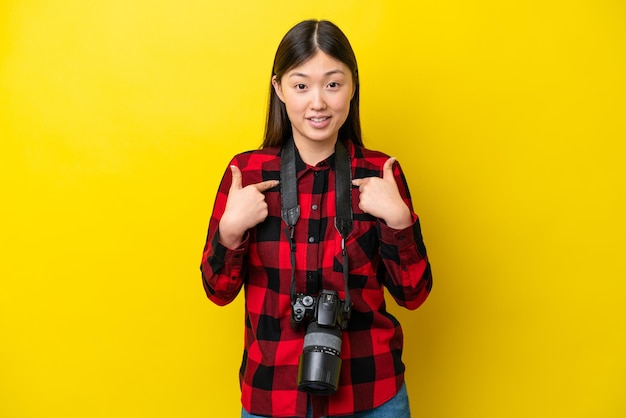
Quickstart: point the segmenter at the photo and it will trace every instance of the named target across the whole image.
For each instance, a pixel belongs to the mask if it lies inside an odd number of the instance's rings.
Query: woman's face
[[[283,75],[282,80],[277,80],[275,76],[272,81],[275,90],[281,101],[285,104],[287,113],[291,123],[296,144],[306,141],[311,141],[322,144],[334,144],[337,139],[339,130],[347,118],[350,108],[350,102],[354,93],[354,88],[351,71],[347,65],[318,50],[314,56],[299,66],[293,68]]]

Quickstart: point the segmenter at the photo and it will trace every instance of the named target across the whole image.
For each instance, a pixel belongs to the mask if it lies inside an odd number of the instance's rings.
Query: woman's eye
[[[332,82],[328,84],[328,87],[331,88],[335,88],[339,87],[339,83],[337,82]]]
[[[306,85],[302,84],[297,84],[296,87],[296,89],[301,90],[302,90],[306,89]]]

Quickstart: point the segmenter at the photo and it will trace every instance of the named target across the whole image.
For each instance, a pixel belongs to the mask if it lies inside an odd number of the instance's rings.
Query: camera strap
[[[335,183],[336,211],[335,226],[342,238],[343,271],[345,290],[345,310],[348,314],[352,305],[348,285],[349,272],[348,267],[348,256],[345,243],[353,227],[353,217],[351,199],[352,180],[350,158],[348,151],[342,141],[338,139],[335,146]],[[281,154],[280,183],[280,188],[282,211],[282,217],[287,226],[285,230],[290,244],[291,258],[291,280],[290,295],[292,302],[296,299],[296,291],[295,269],[296,261],[296,245],[294,236],[295,226],[300,216],[300,208],[298,199],[295,144],[293,138],[290,138],[283,147]]]

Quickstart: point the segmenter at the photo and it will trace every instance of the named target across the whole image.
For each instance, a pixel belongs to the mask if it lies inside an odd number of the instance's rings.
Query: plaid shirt
[[[291,306],[290,299],[291,270],[290,247],[281,216],[281,200],[278,186],[264,193],[270,212],[265,221],[248,231],[241,246],[233,251],[218,243],[218,225],[225,208],[232,177],[227,168],[216,197],[201,265],[204,287],[209,299],[221,306],[231,302],[243,286],[245,293],[245,347],[240,373],[243,407],[252,414],[276,417],[305,417],[308,394],[297,390],[298,360],[303,348],[304,326],[293,329],[290,325]],[[399,165],[394,164],[394,174],[402,197],[411,210],[414,224],[403,230],[395,230],[359,209],[359,189],[352,188],[354,228],[346,244],[349,257],[349,287],[353,308],[348,328],[342,334],[342,363],[338,392],[329,396],[311,396],[313,416],[351,414],[376,407],[392,398],[402,386],[405,368],[402,361],[403,335],[400,324],[385,308],[383,285],[401,306],[411,309],[419,307],[427,297],[432,285],[431,272],[417,216],[413,211],[407,186]],[[322,289],[336,290],[341,298],[345,298],[342,264],[341,238],[334,226],[335,208],[334,155],[314,167],[307,166],[297,154],[298,200],[302,214],[295,228],[297,292],[315,295]],[[243,186],[280,177],[280,148],[266,148],[237,155],[231,162],[242,170]],[[356,146],[348,140],[347,148],[350,153],[353,179],[382,175],[382,167],[388,156]]]

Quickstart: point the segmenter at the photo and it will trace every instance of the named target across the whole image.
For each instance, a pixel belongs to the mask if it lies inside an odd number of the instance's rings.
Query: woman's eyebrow
[[[338,74],[346,75],[343,71],[339,69],[334,69],[336,70],[332,70],[325,73],[324,76],[328,76]],[[288,77],[296,77],[309,78],[309,75],[303,73],[295,72],[290,74],[289,73]]]

